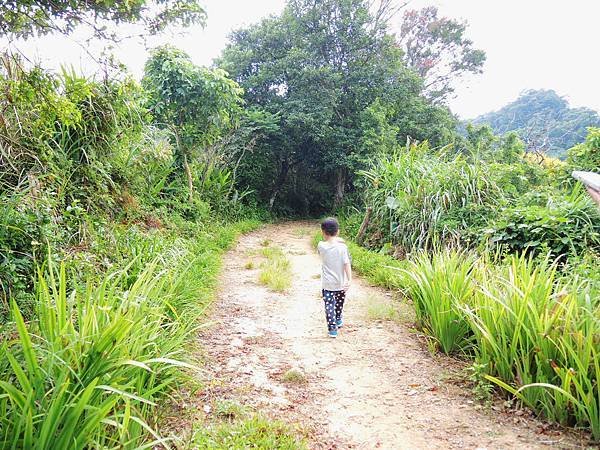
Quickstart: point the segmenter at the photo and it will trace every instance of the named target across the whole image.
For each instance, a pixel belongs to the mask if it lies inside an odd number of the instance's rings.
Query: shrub
[[[481,163],[472,163],[461,154],[450,154],[448,149],[433,153],[425,143],[396,151],[392,154],[379,157],[370,170],[361,172],[367,182],[366,201],[373,209],[372,227],[384,234],[378,243],[385,237],[404,248],[406,253],[420,249],[430,249],[439,244],[454,246],[465,243],[468,239],[467,230],[491,212],[504,197],[503,191],[496,183],[488,166]],[[460,220],[452,220],[460,209]]]
[[[594,128],[592,127],[588,129],[588,133],[585,142],[577,145],[567,151],[567,162],[572,170],[579,170],[590,171],[600,173],[600,128]]]
[[[558,191],[551,192],[541,196],[541,200],[546,202],[540,205],[540,198],[539,194],[526,195],[513,206],[503,208],[498,216],[484,232],[490,243],[498,245],[504,253],[510,252],[515,253],[525,252],[535,255],[550,252],[553,257],[558,257],[581,254],[587,250],[600,250],[600,214],[587,195],[578,188],[568,195]]]

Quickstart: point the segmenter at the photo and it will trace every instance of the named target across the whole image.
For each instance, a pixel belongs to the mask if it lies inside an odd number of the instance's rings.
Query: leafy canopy
[[[188,26],[194,23],[204,23],[206,16],[204,9],[199,5],[197,0],[129,0],[125,1],[111,0],[94,1],[80,0],[59,1],[53,0],[8,0],[0,2],[0,36],[7,35],[24,38],[56,32],[69,35],[78,25],[90,25],[98,37],[116,39],[116,34],[107,30],[109,24],[142,24],[149,33],[154,34],[161,31],[169,24]]]
[[[468,73],[478,74],[482,72],[482,68],[486,58],[485,51],[473,48],[473,42],[466,37],[466,23],[444,17],[439,17],[437,7],[431,6],[418,10],[410,10],[405,12],[401,26],[398,40],[404,52],[404,60],[408,66],[414,69],[425,81],[425,88],[428,98],[437,101],[445,101],[454,91],[454,83]]]
[[[374,123],[365,118],[363,112],[375,102],[388,109],[399,139],[405,140],[407,134],[418,139],[437,138],[439,129],[453,122],[449,113],[430,106],[421,95],[422,80],[403,64],[401,52],[382,17],[386,15],[381,9],[374,15],[367,0],[289,0],[281,16],[268,18],[256,25],[235,32],[217,65],[229,71],[245,90],[247,104],[263,109],[279,118],[278,130],[262,142],[260,151],[246,161],[247,168],[256,171],[257,163],[261,169],[260,176],[245,181],[272,205],[279,196],[286,196],[280,200],[291,209],[305,213],[330,207],[332,198],[337,205],[352,186],[353,172],[363,165],[373,147],[362,146],[365,123]],[[264,179],[272,180],[265,186]]]
[[[223,132],[234,125],[240,112],[242,89],[221,69],[210,69],[194,65],[186,53],[170,46],[163,46],[154,50],[146,64],[142,84],[148,94],[148,105],[157,124],[167,125],[176,133],[179,150],[188,153],[193,149],[213,144]]]

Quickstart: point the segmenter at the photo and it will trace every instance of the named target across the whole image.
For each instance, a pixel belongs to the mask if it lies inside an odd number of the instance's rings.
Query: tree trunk
[[[290,166],[287,160],[282,162],[279,174],[276,180],[271,193],[269,201],[269,210],[272,210],[275,200],[281,189],[286,181]]]
[[[187,177],[189,193],[189,202],[191,203],[193,200],[193,179],[190,167],[187,158],[187,157],[184,153],[184,169]]]
[[[335,185],[334,206],[334,210],[340,207],[343,201],[345,192],[346,178],[346,172],[345,168],[337,168],[335,175]]]
[[[355,239],[357,243],[357,244],[361,245],[363,241],[364,237],[364,235],[369,224],[373,208],[368,206],[365,216],[358,232]]]

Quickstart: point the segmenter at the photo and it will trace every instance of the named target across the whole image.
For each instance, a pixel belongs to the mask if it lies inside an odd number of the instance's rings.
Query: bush
[[[471,232],[498,206],[504,195],[486,164],[473,164],[460,154],[432,153],[426,144],[412,145],[387,156],[380,156],[369,171],[361,172],[367,182],[366,204],[373,207],[373,218],[371,228],[383,235],[371,244],[380,245],[387,240],[402,246],[406,253],[421,249],[430,249],[437,245],[459,246],[468,243]]]
[[[577,189],[568,196],[559,191],[553,191],[541,196],[536,193],[522,197],[515,205],[503,208],[498,216],[484,232],[491,243],[499,246],[503,253],[515,253],[526,252],[534,255],[550,253],[553,257],[563,257],[567,255],[579,255],[588,250],[596,251],[600,250],[600,212],[581,189]],[[540,199],[546,203],[540,205]]]
[[[592,127],[588,129],[588,133],[585,142],[577,145],[567,151],[567,162],[571,170],[579,170],[590,171],[600,173],[600,128],[594,128]]]

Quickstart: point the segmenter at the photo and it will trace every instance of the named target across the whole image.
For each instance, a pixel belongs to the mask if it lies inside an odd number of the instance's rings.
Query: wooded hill
[[[515,101],[510,103],[499,110],[482,115],[471,121],[476,124],[489,124],[495,133],[500,135],[514,130],[525,143],[529,151],[537,151],[563,159],[566,155],[567,150],[585,139],[588,127],[600,127],[600,116],[597,111],[584,107],[570,108],[567,101],[552,90],[530,90],[525,92]]]

